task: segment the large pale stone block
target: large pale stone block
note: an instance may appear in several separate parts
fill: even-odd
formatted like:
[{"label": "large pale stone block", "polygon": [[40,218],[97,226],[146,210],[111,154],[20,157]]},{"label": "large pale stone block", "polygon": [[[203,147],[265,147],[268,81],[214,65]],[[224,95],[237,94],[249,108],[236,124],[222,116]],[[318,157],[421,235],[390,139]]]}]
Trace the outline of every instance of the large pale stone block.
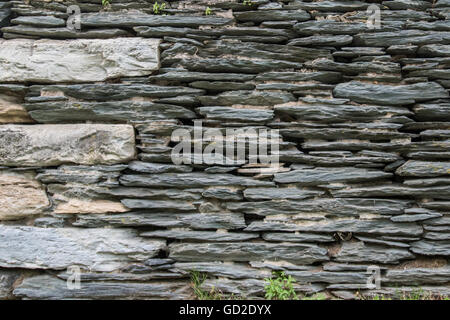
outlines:
[{"label": "large pale stone block", "polygon": [[42,213],[50,204],[45,191],[42,185],[38,181],[34,179],[34,173],[19,173],[4,171],[0,171],[0,220],[8,220],[19,219],[31,215]]},{"label": "large pale stone block", "polygon": [[9,166],[55,166],[66,163],[85,164],[85,165],[125,163],[135,158],[135,136],[133,127],[128,125],[85,124],[69,124],[65,125],[0,125],[0,165]]},{"label": "large pale stone block", "polygon": [[148,259],[157,255],[159,251],[165,248],[165,241],[147,240],[140,238],[134,230],[126,229],[111,229],[43,228],[20,226],[0,226],[0,267],[13,268],[44,269],[52,269],[63,270],[74,264],[88,270],[110,272],[125,267],[131,263]]},{"label": "large pale stone block", "polygon": [[141,38],[116,38],[114,39],[99,39],[55,40],[32,40],[22,39],[6,40],[0,39],[0,82],[22,82],[26,81],[47,83],[58,82],[85,82],[104,81],[108,79],[127,76],[145,76],[151,74],[151,71],[159,69],[159,46],[160,40]]}]

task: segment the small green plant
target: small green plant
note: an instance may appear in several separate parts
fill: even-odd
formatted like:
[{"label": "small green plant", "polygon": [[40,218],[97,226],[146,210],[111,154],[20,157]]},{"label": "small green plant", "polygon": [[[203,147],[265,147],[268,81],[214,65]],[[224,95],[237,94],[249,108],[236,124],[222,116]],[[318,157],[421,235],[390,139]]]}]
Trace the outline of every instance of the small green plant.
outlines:
[{"label": "small green plant", "polygon": [[252,0],[243,0],[243,4],[249,6],[253,5],[253,4]]},{"label": "small green plant", "polygon": [[102,6],[105,7],[110,5],[110,0],[102,0]]},{"label": "small green plant", "polygon": [[212,11],[210,7],[206,7],[205,11],[205,15],[211,15],[212,13]]},{"label": "small green plant", "polygon": [[207,277],[207,275],[194,270],[192,270],[190,274],[191,274],[191,282],[194,293],[198,300],[223,300],[223,295],[219,292],[213,288],[209,292],[201,288],[202,284],[203,284]]},{"label": "small green plant", "polygon": [[155,15],[159,15],[163,14],[163,13],[166,8],[166,3],[158,4],[158,2],[155,2],[153,6],[153,12]]},{"label": "small green plant", "polygon": [[318,293],[312,296],[306,297],[306,296],[300,299],[303,300],[327,300],[327,295],[323,293]]},{"label": "small green plant", "polygon": [[269,283],[265,287],[265,298],[269,300],[297,300],[298,297],[293,287],[295,280],[290,276],[286,276],[284,272],[274,271],[272,278],[265,278],[264,280]]}]

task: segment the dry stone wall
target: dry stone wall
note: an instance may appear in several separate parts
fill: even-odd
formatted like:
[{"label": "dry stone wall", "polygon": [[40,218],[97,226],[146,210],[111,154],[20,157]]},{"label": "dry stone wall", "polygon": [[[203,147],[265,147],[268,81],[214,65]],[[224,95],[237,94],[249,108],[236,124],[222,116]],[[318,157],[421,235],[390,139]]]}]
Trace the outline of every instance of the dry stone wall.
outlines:
[{"label": "dry stone wall", "polygon": [[[450,95],[450,4],[449,0],[321,1],[218,0],[168,1],[164,15],[154,14],[151,0],[112,0],[105,9],[99,0],[0,1],[0,299],[52,299],[75,298],[102,299],[187,299],[193,297],[189,274],[192,269],[209,275],[202,287],[249,298],[264,297],[264,279],[279,269],[296,279],[296,292],[307,295],[324,291],[329,297],[346,298],[415,291],[418,287],[437,295],[450,295]],[[196,157],[190,163],[175,164],[170,156],[178,141],[171,135],[177,128],[192,132],[199,119],[206,128],[276,129],[280,165],[254,165],[248,157],[223,164]],[[81,12],[81,31],[67,28],[67,7],[77,4]],[[367,8],[376,3],[381,10],[380,28],[369,28]],[[368,290],[367,281],[373,268],[380,270],[381,288]],[[80,287],[68,287],[74,266],[81,270]]]}]

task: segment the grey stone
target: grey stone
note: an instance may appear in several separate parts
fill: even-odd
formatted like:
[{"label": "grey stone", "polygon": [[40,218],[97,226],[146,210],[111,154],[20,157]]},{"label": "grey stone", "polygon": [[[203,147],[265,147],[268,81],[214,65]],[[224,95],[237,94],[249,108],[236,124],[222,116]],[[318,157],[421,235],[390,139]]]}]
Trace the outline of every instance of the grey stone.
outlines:
[{"label": "grey stone", "polygon": [[318,283],[341,284],[347,283],[352,284],[363,284],[367,283],[368,275],[363,272],[339,272],[321,271],[317,272],[305,271],[287,271],[286,274],[292,276],[296,280],[301,283]]},{"label": "grey stone", "polygon": [[425,213],[421,214],[408,214],[400,215],[393,217],[391,217],[391,220],[395,222],[413,222],[422,221],[439,217],[443,216],[441,215],[443,214],[435,213]]},{"label": "grey stone", "polygon": [[329,123],[349,121],[367,121],[394,116],[400,116],[404,115],[408,116],[414,114],[406,108],[385,106],[365,106],[343,105],[331,105],[309,104],[304,104],[302,105],[292,105],[276,106],[274,107],[276,112],[292,115],[299,119],[306,120],[321,121],[319,122]]},{"label": "grey stone", "polygon": [[[318,48],[307,48],[292,46],[288,46],[276,44],[269,44],[249,42],[227,41],[222,41],[209,41],[206,46],[199,51],[198,56],[206,58],[214,58],[218,56],[230,55],[248,58],[244,60],[253,60],[267,63],[282,66],[281,62],[297,62],[297,64],[290,64],[292,66],[301,66],[299,63],[318,58],[331,58],[330,51],[326,49]],[[283,64],[288,66],[289,64]]]},{"label": "grey stone", "polygon": [[179,213],[149,213],[142,212],[138,213],[131,213],[107,215],[78,215],[76,222],[73,223],[74,226],[87,227],[101,227],[110,225],[114,226],[141,227],[147,226],[166,227],[178,228],[189,227],[195,229],[205,230],[210,229],[225,229],[229,230],[238,229],[242,229],[246,227],[245,220],[243,214],[237,213],[228,213],[224,212],[199,214]]},{"label": "grey stone", "polygon": [[19,25],[17,26],[12,26],[1,28],[4,33],[3,38],[8,39],[38,39],[40,38],[51,39],[107,39],[121,37],[125,37],[130,35],[126,30],[114,28],[108,29],[101,28],[82,31],[78,31],[66,28],[43,28]]},{"label": "grey stone", "polygon": [[432,82],[393,86],[389,85],[371,84],[354,81],[351,82],[338,84],[335,88],[333,92],[336,97],[343,98],[348,98],[359,103],[372,103],[384,105],[404,105],[441,98],[448,98],[448,92],[438,84]]},{"label": "grey stone", "polygon": [[449,119],[450,103],[442,103],[440,104],[418,104],[413,107],[413,110],[417,119],[420,121],[441,121]]},{"label": "grey stone", "polygon": [[406,236],[418,236],[422,235],[423,231],[422,227],[412,223],[394,223],[388,220],[352,220],[348,219],[344,220],[325,222],[321,221],[317,222],[312,222],[300,224],[283,222],[257,221],[250,223],[248,227],[244,230],[253,232],[260,231],[288,231],[311,232],[349,232],[359,234],[376,234],[383,235]]},{"label": "grey stone", "polygon": [[124,206],[131,209],[138,209],[159,210],[166,209],[170,210],[181,211],[195,211],[196,207],[192,203],[184,201],[180,201],[172,200],[169,201],[165,200],[155,200],[133,199],[123,199],[121,201]]},{"label": "grey stone", "polygon": [[134,130],[132,126],[128,125],[79,124],[77,125],[6,125],[0,126],[0,134],[2,142],[0,146],[0,165],[15,166],[54,166],[66,163],[75,163],[88,165],[99,164],[112,164],[130,161],[135,157],[135,151]]},{"label": "grey stone", "polygon": [[236,200],[238,201],[243,199],[243,197],[239,189],[220,187],[213,187],[205,190],[202,194],[203,197],[209,198],[213,198],[223,200]]},{"label": "grey stone", "polygon": [[377,245],[369,245],[362,242],[344,242],[340,251],[335,257],[335,260],[339,262],[349,262],[354,263],[367,262],[387,264],[396,264],[403,260],[412,259],[416,257],[406,249],[395,248],[389,248]]},{"label": "grey stone", "polygon": [[66,21],[63,19],[58,18],[51,16],[21,16],[11,20],[11,23],[16,24],[28,25],[38,27],[59,27],[66,26]]},{"label": "grey stone", "polygon": [[0,7],[0,27],[4,27],[9,25],[12,14],[12,11],[8,8],[7,7],[3,8]]},{"label": "grey stone", "polygon": [[361,182],[387,178],[391,177],[393,174],[380,171],[360,168],[322,168],[318,167],[313,169],[295,170],[289,172],[276,174],[275,175],[274,181],[278,183],[295,183],[301,185],[318,185],[326,183],[347,182]]},{"label": "grey stone", "polygon": [[224,277],[232,279],[244,279],[248,278],[255,279],[261,279],[266,277],[270,277],[271,273],[266,270],[260,270],[255,268],[251,268],[244,264],[230,264],[218,262],[197,262],[193,263],[185,262],[178,262],[174,264],[174,270],[184,273],[188,273],[194,271],[211,274],[211,275],[216,276]]},{"label": "grey stone", "polygon": [[317,81],[325,83],[336,83],[340,81],[342,77],[341,73],[333,72],[322,71],[316,72],[291,72],[288,71],[284,72],[268,72],[260,74],[256,76],[255,80],[260,81],[280,80],[281,81]]},{"label": "grey stone", "polygon": [[400,197],[404,196],[422,198],[426,196],[438,199],[448,199],[450,193],[450,189],[448,185],[443,186],[429,187],[422,188],[410,187],[397,184],[387,184],[383,185],[364,187],[355,187],[347,189],[335,190],[329,191],[336,197],[344,197],[342,198],[351,197]]},{"label": "grey stone", "polygon": [[[373,128],[379,130],[366,130],[371,128],[370,124],[368,129],[363,123],[362,127],[358,128],[358,124],[352,125],[351,123],[348,128],[319,128],[295,127],[295,126],[285,129],[281,129],[280,132],[283,136],[287,137],[307,139],[311,139],[332,140],[336,137],[343,139],[379,140],[406,139],[414,137],[412,134],[400,132],[391,128]],[[397,125],[393,125],[394,129],[396,129]],[[355,129],[351,127],[355,125]]]},{"label": "grey stone", "polygon": [[366,214],[384,215],[401,214],[408,203],[391,200],[373,199],[330,199],[322,198],[322,199],[298,201],[286,200],[279,200],[252,202],[228,203],[227,208],[233,211],[238,211],[253,214],[266,216],[282,214],[295,215],[299,219],[311,220],[322,219],[327,216],[330,217],[355,216]]},{"label": "grey stone", "polygon": [[382,281],[388,283],[413,285],[432,284],[443,284],[447,283],[450,276],[450,272],[449,268],[412,268],[414,269],[394,270],[388,270],[385,277]]},{"label": "grey stone", "polygon": [[20,297],[30,299],[64,300],[69,299],[97,299],[101,298],[106,299],[189,299],[193,297],[192,292],[189,286],[186,282],[152,282],[148,283],[100,282],[89,282],[83,283],[79,289],[70,290],[67,285],[66,281],[49,275],[42,275],[27,278],[17,287],[13,291],[14,295]]},{"label": "grey stone", "polygon": [[194,72],[181,69],[177,70],[172,69],[165,72],[161,70],[160,74],[149,77],[149,81],[157,80],[161,80],[183,82],[190,82],[203,80],[214,81],[241,81],[239,82],[249,81],[256,77],[254,75],[249,74],[229,73],[218,73],[198,72]]},{"label": "grey stone", "polygon": [[340,72],[346,74],[353,75],[363,73],[400,73],[401,69],[399,63],[387,62],[379,62],[381,61],[368,62],[360,61],[362,62],[343,63],[335,62],[331,60],[325,58],[321,58],[304,64],[308,67],[319,70],[332,71]]},{"label": "grey stone", "polygon": [[404,164],[396,170],[396,174],[401,176],[414,177],[435,177],[445,175],[450,175],[450,162],[430,162],[409,160]]},{"label": "grey stone", "polygon": [[19,272],[12,270],[1,270],[0,273],[0,299],[5,300],[12,299],[13,284],[14,284],[16,280],[18,280],[21,275]]},{"label": "grey stone", "polygon": [[421,205],[424,207],[430,209],[441,210],[439,209],[450,210],[450,202],[444,201],[429,201],[431,202],[426,202]]},{"label": "grey stone", "polygon": [[389,247],[408,248],[410,247],[410,245],[406,243],[399,242],[387,240],[378,239],[376,238],[372,238],[361,236],[356,236],[357,239],[366,243],[370,243],[388,246]]},{"label": "grey stone", "polygon": [[258,23],[266,21],[279,21],[288,20],[305,21],[310,19],[310,16],[308,12],[301,10],[260,10],[256,11],[249,11],[239,12],[233,13],[237,21],[245,22],[249,21]]},{"label": "grey stone", "polygon": [[112,83],[103,83],[101,84],[83,84],[61,85],[31,86],[30,90],[40,94],[43,92],[62,92],[64,96],[70,97],[82,100],[86,100],[105,101],[130,99],[136,97],[161,98],[170,98],[185,95],[194,96],[203,94],[204,90],[195,89],[179,86],[164,86],[132,83],[134,84],[120,83],[121,84]]},{"label": "grey stone", "polygon": [[429,57],[450,57],[450,45],[449,45],[429,44],[431,45],[427,45],[421,46],[417,53],[422,56]]},{"label": "grey stone", "polygon": [[[253,74],[280,69],[298,69],[302,67],[302,63],[276,60],[269,60],[270,58],[262,60],[239,59],[233,58],[196,58],[181,58],[173,62],[175,64],[183,67],[190,71],[213,73],[237,73],[239,72]],[[170,62],[163,60],[163,65],[170,65]]]},{"label": "grey stone", "polygon": [[343,22],[326,19],[322,20],[317,20],[302,22],[298,23],[294,25],[294,30],[301,35],[313,35],[319,33],[325,33],[339,35],[354,35],[358,33],[366,31],[367,27],[366,23],[360,22]]},{"label": "grey stone", "polygon": [[386,49],[386,52],[392,55],[411,55],[415,54],[418,48],[418,46],[412,45],[392,45]]},{"label": "grey stone", "polygon": [[215,261],[219,260],[230,261],[241,261],[262,260],[279,259],[301,264],[311,264],[317,262],[325,261],[329,260],[326,249],[321,248],[316,245],[296,244],[278,244],[250,242],[244,243],[231,242],[227,243],[215,243],[211,244],[191,243],[178,243],[169,245],[170,257],[180,261]]},{"label": "grey stone", "polygon": [[335,240],[333,236],[321,234],[305,233],[283,233],[279,232],[279,233],[274,232],[272,233],[264,233],[262,238],[267,241],[290,242],[298,242],[302,243],[307,242],[334,242]]},{"label": "grey stone", "polygon": [[140,12],[133,12],[132,14],[125,12],[101,12],[99,13],[86,13],[81,15],[81,25],[89,27],[120,27],[149,26],[192,27],[199,27],[204,25],[215,26],[222,26],[230,23],[234,20],[213,15],[209,16],[203,16],[157,15],[147,14]]},{"label": "grey stone", "polygon": [[190,173],[176,174],[168,173],[156,175],[123,175],[120,179],[121,184],[127,186],[150,187],[171,187],[190,188],[197,187],[220,186],[273,186],[273,183],[268,181],[259,181],[254,179],[235,176],[230,174],[210,174],[197,172],[195,173]]},{"label": "grey stone", "polygon": [[335,12],[346,12],[366,10],[369,4],[365,3],[361,1],[329,1],[311,2],[297,1],[293,1],[290,6],[307,10],[311,11],[318,10],[316,11]]},{"label": "grey stone", "polygon": [[316,197],[324,194],[324,191],[314,190],[307,190],[296,188],[247,188],[244,192],[244,196],[246,199],[254,201],[255,200],[301,200],[313,197]]},{"label": "grey stone", "polygon": [[450,38],[450,32],[431,31],[411,30],[400,30],[393,32],[360,33],[354,36],[354,44],[361,46],[387,47],[393,45],[401,45],[405,44],[414,45],[441,44],[447,44]]},{"label": "grey stone", "polygon": [[416,9],[423,10],[431,7],[433,5],[426,1],[408,0],[395,0],[393,1],[383,1],[383,5],[387,6],[390,9],[395,10],[399,10]]},{"label": "grey stone", "polygon": [[0,242],[0,266],[11,268],[46,269],[65,269],[70,266],[75,265],[95,271],[112,271],[125,266],[134,261],[140,261],[157,255],[159,251],[165,248],[165,241],[146,241],[138,237],[136,231],[124,229],[106,229],[42,228],[19,226],[0,226],[0,234],[3,241]]},{"label": "grey stone", "polygon": [[[186,278],[186,276],[180,273],[170,272],[158,271],[161,266],[157,264],[153,266],[156,267],[153,271],[148,270],[147,273],[140,274],[136,272],[125,273],[132,269],[129,267],[125,268],[121,273],[98,273],[84,272],[80,273],[80,280],[83,284],[87,282],[94,281],[118,281],[122,282],[131,281],[142,282],[156,280],[168,280],[170,281],[174,279]],[[71,279],[71,274],[66,271],[64,271],[57,274],[58,278],[65,280]]]},{"label": "grey stone", "polygon": [[417,254],[428,256],[450,256],[450,241],[439,241],[423,240],[411,243],[411,251]]},{"label": "grey stone", "polygon": [[99,183],[105,183],[116,181],[120,174],[120,171],[124,170],[128,167],[126,165],[104,166],[79,166],[63,165],[55,169],[48,169],[40,170],[36,178],[40,181],[44,183],[88,183],[92,184]]},{"label": "grey stone", "polygon": [[197,117],[194,112],[186,108],[169,104],[156,103],[144,101],[120,101],[98,102],[87,102],[81,101],[71,102],[65,101],[63,102],[48,102],[24,104],[30,116],[36,121],[40,123],[64,123],[78,121],[115,122],[121,121],[159,119],[191,119]]},{"label": "grey stone", "polygon": [[[58,41],[52,40],[0,40],[0,59],[7,61],[7,68],[0,67],[0,82],[16,82],[20,81],[43,82],[86,82],[103,81],[107,79],[126,76],[144,76],[159,68],[159,59],[158,48],[160,40],[140,38],[115,38],[117,39],[75,40]],[[77,68],[68,68],[71,61],[77,61]],[[128,55],[128,59],[119,58],[124,54]],[[32,53],[34,59],[30,58]]]},{"label": "grey stone", "polygon": [[424,239],[431,240],[445,241],[450,240],[450,233],[432,232],[426,232],[424,235]]},{"label": "grey stone", "polygon": [[[200,114],[206,116],[207,119],[226,120],[230,120],[250,122],[263,122],[268,121],[272,119],[274,115],[273,110],[255,109],[244,108],[222,107],[202,107],[197,109]],[[214,101],[211,103],[220,104],[220,101]],[[207,105],[206,99],[200,98],[201,101],[205,101]],[[246,104],[245,99],[242,103]],[[266,102],[269,103],[270,99]],[[266,97],[260,97],[263,99]],[[230,104],[234,104],[231,101]]]},{"label": "grey stone", "polygon": [[189,85],[195,88],[203,89],[211,91],[224,91],[233,90],[231,91],[238,90],[253,90],[255,87],[255,85],[248,83],[229,82],[221,81],[195,81],[189,84]]},{"label": "grey stone", "polygon": [[167,230],[149,231],[141,233],[140,232],[140,236],[145,237],[156,238],[173,239],[189,241],[198,241],[219,242],[246,241],[259,238],[258,234],[247,233],[229,232],[200,231],[184,230],[177,230],[173,229],[171,230]]},{"label": "grey stone", "polygon": [[138,161],[133,161],[128,164],[128,168],[134,171],[142,173],[148,173],[152,174],[161,173],[185,173],[192,172],[193,170],[192,166],[180,165],[161,164],[155,163],[150,163]]},{"label": "grey stone", "polygon": [[301,46],[338,46],[338,47],[350,44],[353,40],[353,37],[348,35],[319,35],[317,36],[313,36],[301,38],[294,39],[289,42],[288,41],[288,45]]}]

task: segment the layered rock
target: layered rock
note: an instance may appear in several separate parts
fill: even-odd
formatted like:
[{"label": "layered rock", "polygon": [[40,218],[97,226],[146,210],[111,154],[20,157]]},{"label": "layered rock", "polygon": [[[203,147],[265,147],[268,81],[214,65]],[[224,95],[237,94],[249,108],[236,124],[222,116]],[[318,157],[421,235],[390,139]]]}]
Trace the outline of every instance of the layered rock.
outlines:
[{"label": "layered rock", "polygon": [[130,161],[135,157],[135,150],[134,131],[132,127],[127,125],[79,124],[81,125],[34,125],[30,126],[16,125],[6,125],[0,126],[0,136],[2,137],[0,145],[0,165],[13,166],[53,166],[65,163],[74,163],[91,165],[96,164],[112,164]]},{"label": "layered rock", "polygon": [[19,219],[42,213],[50,206],[50,203],[44,188],[35,178],[35,174],[31,172],[25,173],[6,171],[2,170],[0,173],[0,220]]},{"label": "layered rock", "polygon": [[[0,70],[0,82],[18,82],[23,81],[48,83],[49,82],[87,82],[102,81],[113,78],[128,76],[146,76],[159,67],[158,40],[134,38],[119,38],[106,40],[79,40],[65,41],[43,40],[6,40],[0,39],[0,59],[6,62]],[[128,59],[122,59],[120,55],[126,55]]]}]

